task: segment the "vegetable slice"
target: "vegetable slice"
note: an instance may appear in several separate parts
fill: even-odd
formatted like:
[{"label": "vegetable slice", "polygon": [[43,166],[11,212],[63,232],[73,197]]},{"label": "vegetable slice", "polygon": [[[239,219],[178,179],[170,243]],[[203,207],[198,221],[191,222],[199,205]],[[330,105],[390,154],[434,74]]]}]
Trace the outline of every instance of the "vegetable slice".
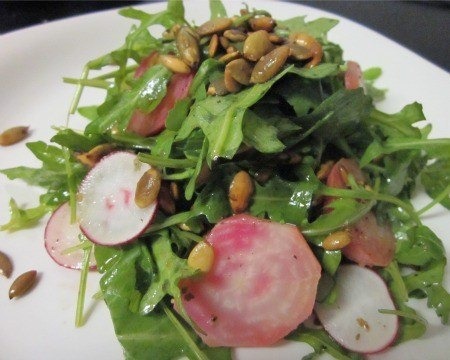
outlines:
[{"label": "vegetable slice", "polygon": [[381,351],[393,343],[396,337],[398,329],[398,315],[380,313],[379,310],[395,310],[394,304],[383,280],[375,271],[355,265],[344,265],[339,268],[336,277],[336,284],[338,296],[334,304],[322,303],[316,303],[315,310],[326,331],[340,344],[351,351],[363,353],[373,353]]},{"label": "vegetable slice", "polygon": [[221,221],[213,229],[206,239],[212,245],[214,252],[214,263],[210,272],[203,276],[185,280],[180,284],[183,294],[182,299],[186,312],[203,332],[199,334],[205,343],[211,346],[267,346],[275,343],[297,327],[302,322],[310,316],[314,305],[318,281],[321,274],[321,268],[304,238],[295,226],[263,220],[245,214],[234,216]]},{"label": "vegetable slice", "polygon": [[157,134],[165,128],[165,122],[169,112],[175,105],[177,101],[185,98],[188,94],[189,88],[194,76],[194,73],[190,73],[186,74],[174,74],[171,79],[167,87],[167,92],[165,96],[154,110],[147,114],[139,110],[136,110],[131,117],[127,130],[131,131],[142,136],[149,136]]},{"label": "vegetable slice", "polygon": [[347,64],[347,69],[344,75],[344,81],[346,89],[356,89],[362,85],[362,71],[360,66],[357,62],[353,61],[348,61]]},{"label": "vegetable slice", "polygon": [[343,253],[346,257],[362,266],[387,266],[393,260],[395,252],[395,243],[396,241],[391,229],[388,225],[381,225],[377,223],[377,219],[373,212],[369,212],[355,224],[349,228],[349,232],[351,240],[350,244],[342,249]]},{"label": "vegetable slice", "polygon": [[[67,253],[64,252],[73,247],[80,245],[80,239],[81,231],[78,222],[71,222],[71,211],[69,203],[64,203],[56,209],[48,221],[45,230],[44,239],[45,237],[45,248],[52,259],[58,264],[65,267],[78,270],[82,268],[84,252],[81,248]],[[96,264],[94,256],[92,255],[89,262],[89,268],[92,270],[96,268]]]},{"label": "vegetable slice", "polygon": [[145,172],[151,168],[148,164],[139,162],[136,155],[130,152],[118,151],[104,157],[86,176],[82,182],[79,191],[79,198],[77,207],[80,227],[84,234],[92,241],[97,244],[114,246],[132,241],[144,231],[151,222],[156,212],[157,201],[144,208],[139,208],[134,201],[136,186],[139,180]]},{"label": "vegetable slice", "polygon": [[[362,266],[386,266],[393,260],[395,252],[395,238],[390,226],[378,224],[375,214],[373,212],[369,212],[357,222],[348,228],[351,240],[350,244],[342,249],[343,253],[346,257]],[[351,173],[357,183],[365,184],[365,177],[358,164],[355,160],[342,158],[333,167],[327,178],[327,186],[338,188],[343,188],[347,187],[348,177]],[[330,198],[326,200],[328,203],[334,199]]]}]

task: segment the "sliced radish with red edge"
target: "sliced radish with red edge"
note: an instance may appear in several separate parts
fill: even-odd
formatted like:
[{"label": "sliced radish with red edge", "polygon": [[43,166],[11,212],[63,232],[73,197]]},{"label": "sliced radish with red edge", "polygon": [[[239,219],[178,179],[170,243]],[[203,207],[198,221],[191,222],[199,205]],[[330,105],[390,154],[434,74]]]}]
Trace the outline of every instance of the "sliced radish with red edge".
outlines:
[{"label": "sliced radish with red edge", "polygon": [[315,310],[317,315],[327,332],[340,344],[349,350],[361,353],[375,353],[383,350],[392,344],[396,337],[398,330],[398,316],[391,314],[379,313],[379,309],[396,310],[386,285],[382,278],[373,270],[355,265],[344,265],[339,268],[336,276],[337,298],[334,304],[316,303]]},{"label": "sliced radish with red edge", "polygon": [[119,150],[106,156],[92,168],[81,183],[79,191],[79,200],[77,204],[77,212],[81,230],[92,242],[102,245],[111,246],[124,244],[137,238],[148,227],[155,215],[157,206],[156,201],[146,208],[139,208],[134,201],[136,185],[143,174],[150,169],[150,165],[140,162],[134,153]]},{"label": "sliced radish with red edge", "polygon": [[212,269],[205,275],[198,278],[186,279],[180,285],[183,294],[182,301],[185,309],[190,318],[204,332],[199,334],[205,343],[211,346],[267,346],[275,343],[287,335],[312,314],[319,279],[321,275],[321,267],[303,236],[295,226],[259,219],[249,215],[242,214],[225,219],[218,223],[205,239],[213,246],[214,262]]},{"label": "sliced radish with red edge", "polygon": [[[51,258],[58,264],[65,267],[73,269],[81,269],[84,255],[84,251],[81,249],[65,253],[65,251],[80,244],[79,236],[81,235],[81,231],[78,222],[71,222],[71,211],[69,203],[64,203],[55,210],[49,219],[46,226],[44,236],[46,249]],[[89,268],[93,271],[96,267],[96,261],[92,252],[89,263]]]}]

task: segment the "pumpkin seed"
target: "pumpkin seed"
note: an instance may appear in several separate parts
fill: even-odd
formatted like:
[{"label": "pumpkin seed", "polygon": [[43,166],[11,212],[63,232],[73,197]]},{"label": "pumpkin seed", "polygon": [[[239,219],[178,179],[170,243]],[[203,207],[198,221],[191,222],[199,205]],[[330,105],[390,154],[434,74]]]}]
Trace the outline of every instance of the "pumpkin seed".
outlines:
[{"label": "pumpkin seed", "polygon": [[139,180],[136,186],[135,197],[134,199],[136,204],[139,208],[145,208],[149,206],[156,201],[161,187],[161,181],[162,177],[160,172],[156,168],[151,168],[144,173]]},{"label": "pumpkin seed", "polygon": [[244,41],[247,37],[247,35],[242,31],[238,29],[229,29],[224,31],[223,36],[224,37],[233,42],[237,42]]},{"label": "pumpkin seed", "polygon": [[226,64],[227,63],[238,58],[240,58],[241,55],[240,54],[238,51],[236,51],[232,53],[228,53],[219,58],[218,61]]},{"label": "pumpkin seed", "polygon": [[350,244],[351,240],[350,236],[348,232],[348,231],[343,230],[341,231],[337,231],[332,233],[325,238],[322,243],[322,247],[326,250],[330,251],[334,251],[339,250]]},{"label": "pumpkin seed", "polygon": [[22,296],[24,295],[32,288],[36,281],[37,275],[37,270],[31,270],[24,273],[15,279],[11,286],[9,290],[9,299]]},{"label": "pumpkin seed", "polygon": [[294,58],[297,60],[305,60],[310,58],[314,56],[311,50],[303,46],[296,43],[291,43],[289,44],[288,44],[290,51],[289,56]]},{"label": "pumpkin seed", "polygon": [[207,92],[208,94],[213,96],[217,95],[221,96],[225,95],[229,93],[225,85],[224,76],[222,76],[213,80],[212,80],[208,88]]},{"label": "pumpkin seed", "polygon": [[261,58],[256,64],[252,72],[250,82],[253,83],[262,83],[267,81],[277,74],[286,61],[289,55],[289,48],[286,44],[276,48],[266,55]]},{"label": "pumpkin seed", "polygon": [[175,214],[176,210],[176,205],[174,200],[171,194],[171,192],[167,184],[165,184],[161,186],[158,197],[158,203],[163,212],[169,215]]},{"label": "pumpkin seed", "polygon": [[270,33],[269,36],[269,40],[274,44],[279,44],[277,45],[284,43],[285,39],[284,38],[273,33]]},{"label": "pumpkin seed", "polygon": [[176,45],[181,58],[190,68],[195,68],[198,66],[200,59],[200,52],[197,34],[188,26],[181,27],[176,36]]},{"label": "pumpkin seed", "polygon": [[239,83],[243,85],[250,85],[250,79],[253,68],[252,64],[248,61],[242,58],[239,59],[236,59],[231,61],[226,65],[225,70],[226,71],[228,70],[233,79]]},{"label": "pumpkin seed", "polygon": [[173,198],[176,200],[180,199],[180,191],[178,186],[176,182],[171,182],[170,185],[170,192]]},{"label": "pumpkin seed", "polygon": [[232,76],[229,69],[225,68],[224,75],[224,80],[225,88],[231,93],[235,93],[239,91],[241,87],[241,86]]},{"label": "pumpkin seed", "polygon": [[219,42],[223,49],[224,49],[228,48],[230,43],[228,39],[222,36],[219,37]]},{"label": "pumpkin seed", "polygon": [[206,273],[210,271],[213,265],[214,261],[214,252],[212,247],[208,242],[203,241],[198,243],[197,243],[190,253],[187,260],[188,266],[195,270],[199,270],[204,273]]},{"label": "pumpkin seed", "polygon": [[246,210],[249,204],[252,193],[253,195],[254,187],[253,182],[249,174],[245,171],[242,170],[236,173],[230,185],[229,190],[229,200],[231,208],[234,214],[241,213]]},{"label": "pumpkin seed", "polygon": [[76,155],[76,158],[83,164],[91,168],[100,161],[100,159],[104,156],[108,154],[115,148],[114,145],[110,144],[100,144],[91,149],[90,151]]},{"label": "pumpkin seed", "polygon": [[185,62],[178,58],[172,55],[160,55],[159,58],[159,62],[167,68],[174,73],[188,73],[192,70],[190,68]]},{"label": "pumpkin seed", "polygon": [[243,54],[246,59],[253,61],[257,61],[263,56],[273,50],[274,45],[270,42],[268,32],[264,30],[260,30],[250,34],[247,38],[244,43],[243,50]]},{"label": "pumpkin seed", "polygon": [[208,52],[209,57],[214,57],[218,49],[219,42],[219,38],[217,34],[213,34],[210,41],[209,45]]},{"label": "pumpkin seed", "polygon": [[224,31],[231,27],[232,23],[232,19],[228,18],[217,18],[208,21],[199,26],[196,30],[199,35],[201,36],[210,35],[215,33],[219,33]]},{"label": "pumpkin seed", "polygon": [[334,161],[330,160],[323,163],[322,163],[316,175],[319,180],[325,180],[328,176],[330,174],[331,170],[334,165]]},{"label": "pumpkin seed", "polygon": [[0,274],[6,277],[7,278],[9,278],[12,272],[12,264],[8,256],[4,253],[0,251]]},{"label": "pumpkin seed", "polygon": [[3,146],[8,146],[16,143],[19,142],[27,137],[29,132],[29,127],[25,126],[16,126],[18,127],[13,127],[6,130],[2,133],[0,135],[0,145]]},{"label": "pumpkin seed", "polygon": [[265,16],[261,16],[259,17],[251,18],[249,21],[250,26],[254,31],[263,30],[269,32],[273,30],[276,24],[275,20],[271,17]]},{"label": "pumpkin seed", "polygon": [[289,36],[290,41],[306,48],[311,51],[312,55],[312,59],[304,67],[310,68],[316,65],[321,61],[323,54],[323,50],[320,44],[315,38],[308,34],[304,33],[294,33]]}]

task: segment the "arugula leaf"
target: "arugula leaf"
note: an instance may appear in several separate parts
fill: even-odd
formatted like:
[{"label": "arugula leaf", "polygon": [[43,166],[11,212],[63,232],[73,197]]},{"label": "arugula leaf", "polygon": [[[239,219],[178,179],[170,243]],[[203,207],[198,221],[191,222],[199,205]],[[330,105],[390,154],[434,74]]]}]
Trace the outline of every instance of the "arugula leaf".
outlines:
[{"label": "arugula leaf", "polygon": [[225,8],[221,0],[209,0],[209,6],[211,15],[211,19],[221,18],[223,17],[227,17],[227,13]]},{"label": "arugula leaf", "polygon": [[270,219],[274,221],[290,223],[298,225],[304,224],[307,220],[309,209],[311,205],[314,192],[319,187],[318,183],[306,167],[304,170],[305,177],[302,181],[296,182],[290,182],[282,179],[276,176],[269,180],[263,185],[255,184],[255,191],[253,197],[253,201],[250,207],[250,212],[256,216],[263,216],[267,215]]},{"label": "arugula leaf", "polygon": [[290,334],[287,338],[290,340],[304,342],[310,345],[314,349],[314,353],[317,354],[328,353],[334,358],[340,360],[362,360],[363,358],[361,355],[348,351],[344,349],[338,344],[327,334],[325,330],[321,329],[309,329],[302,325],[300,327]]},{"label": "arugula leaf", "polygon": [[360,161],[360,166],[363,167],[367,165],[379,156],[391,154],[403,150],[422,150],[426,152],[429,157],[439,157],[447,159],[450,158],[450,139],[443,138],[429,139],[421,139],[398,137],[392,137],[383,142],[375,141],[371,143],[364,153]]},{"label": "arugula leaf", "polygon": [[267,120],[260,117],[250,110],[245,113],[243,120],[243,127],[242,127],[244,138],[244,142],[263,153],[274,153],[281,152],[286,146],[277,138],[278,131],[276,127],[270,124]]},{"label": "arugula leaf", "polygon": [[104,299],[108,306],[117,336],[123,347],[126,358],[139,360],[153,358],[164,359],[168,360],[186,355],[193,359],[198,359],[197,353],[205,353],[213,359],[231,359],[230,350],[225,348],[206,348],[192,330],[184,327],[180,320],[175,319],[179,326],[183,326],[192,339],[189,343],[180,340],[180,331],[174,326],[173,319],[168,317],[165,312],[155,309],[146,316],[139,315],[137,308],[142,295],[141,290],[147,287],[146,283],[154,278],[154,268],[151,255],[143,243],[138,243],[122,248],[95,247],[95,254],[99,268],[103,273],[100,284]]},{"label": "arugula leaf", "polygon": [[42,204],[32,208],[24,209],[19,208],[17,204],[14,199],[10,199],[9,205],[10,211],[10,219],[7,223],[0,226],[0,231],[9,231],[11,232],[28,228],[35,226],[39,220],[49,212],[52,208]]},{"label": "arugula leaf", "polygon": [[195,274],[194,270],[188,267],[186,259],[181,259],[172,252],[170,239],[165,236],[161,236],[153,242],[151,246],[157,269],[157,274],[154,276],[150,285],[142,297],[139,307],[139,314],[146,315],[153,311],[157,305],[167,294],[179,300],[182,295],[178,286],[179,281],[183,278],[189,277]]},{"label": "arugula leaf", "polygon": [[121,131],[125,130],[131,115],[134,110],[138,109],[149,112],[157,106],[166,93],[166,85],[171,75],[170,71],[161,65],[155,65],[147,71],[137,80],[135,85],[131,90],[122,92],[119,100],[112,106],[106,114],[101,115],[96,119],[88,124],[85,129],[85,134],[100,134],[108,131],[115,127]]},{"label": "arugula leaf", "polygon": [[287,28],[291,32],[304,32],[316,38],[325,39],[328,32],[330,30],[337,25],[339,21],[334,19],[324,18],[319,18],[309,22],[305,21],[306,16],[299,16],[286,20],[278,21],[278,26],[281,28]]},{"label": "arugula leaf", "polygon": [[[446,158],[444,159],[439,159],[424,168],[421,174],[421,182],[425,189],[428,195],[434,199],[442,193],[450,183],[450,158]],[[450,209],[450,197],[447,193],[447,196],[439,202],[448,209]]]}]

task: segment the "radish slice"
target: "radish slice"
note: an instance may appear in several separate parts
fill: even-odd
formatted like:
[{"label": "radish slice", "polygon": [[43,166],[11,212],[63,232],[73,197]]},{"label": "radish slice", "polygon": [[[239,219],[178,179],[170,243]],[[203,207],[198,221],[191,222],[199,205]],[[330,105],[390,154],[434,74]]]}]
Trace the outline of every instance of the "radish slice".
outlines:
[{"label": "radish slice", "polygon": [[120,151],[103,157],[101,161],[94,166],[82,182],[79,191],[79,200],[77,206],[80,228],[89,239],[95,243],[108,246],[120,245],[131,241],[138,237],[150,224],[156,212],[157,203],[156,201],[146,208],[140,208],[136,205],[134,200],[136,185],[143,174],[150,169],[150,165],[139,162],[136,155],[130,152]]},{"label": "radish slice", "polygon": [[[64,203],[56,209],[48,221],[45,230],[44,238],[45,240],[45,248],[52,259],[58,264],[65,267],[73,269],[81,269],[84,255],[84,251],[80,249],[66,254],[63,251],[80,244],[79,236],[81,233],[79,225],[77,222],[71,223],[71,212],[69,203]],[[96,267],[96,261],[92,252],[89,263],[89,268],[93,271]]]},{"label": "radish slice", "polygon": [[398,319],[396,315],[379,313],[379,309],[396,310],[385,283],[381,277],[372,270],[355,265],[343,265],[338,269],[336,281],[338,296],[335,304],[317,303],[315,309],[317,315],[327,332],[342,346],[352,351],[363,353],[373,353],[381,351],[388,347],[395,340],[398,330]]},{"label": "radish slice", "polygon": [[369,212],[356,223],[349,228],[349,232],[351,240],[350,244],[343,248],[342,251],[345,257],[357,263],[361,266],[379,266],[384,267],[389,265],[394,258],[396,245],[396,240],[390,227],[386,224],[380,225],[377,221],[376,217],[373,212]]},{"label": "radish slice", "polygon": [[345,73],[344,78],[345,88],[348,89],[356,89],[362,86],[362,71],[360,65],[356,62],[352,61],[348,61],[347,64],[347,69]]},{"label": "radish slice", "polygon": [[183,294],[182,301],[185,309],[190,318],[204,332],[199,334],[208,346],[267,346],[273,344],[283,338],[312,314],[318,283],[321,273],[321,267],[304,238],[295,226],[268,221],[242,214],[225,219],[216,225],[206,239],[212,245],[214,253],[214,263],[212,269],[205,275],[198,278],[186,279],[180,285]]}]

